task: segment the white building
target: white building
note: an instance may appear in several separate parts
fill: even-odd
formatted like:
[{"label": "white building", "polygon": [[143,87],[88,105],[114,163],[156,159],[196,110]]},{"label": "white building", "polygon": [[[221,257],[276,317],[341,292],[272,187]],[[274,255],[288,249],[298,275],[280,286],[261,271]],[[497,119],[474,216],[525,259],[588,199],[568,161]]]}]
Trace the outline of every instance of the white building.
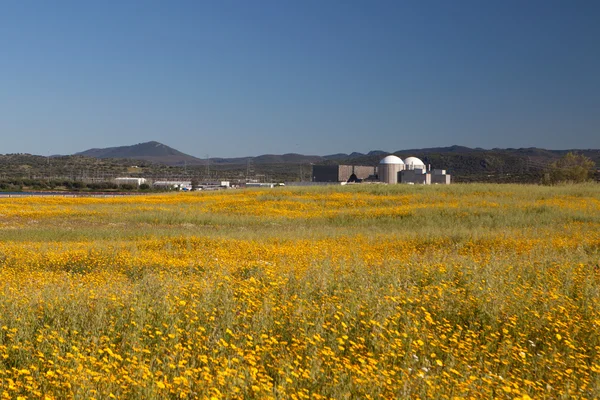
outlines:
[{"label": "white building", "polygon": [[124,184],[133,185],[139,187],[140,185],[145,183],[147,182],[145,178],[124,177],[119,177],[114,180],[117,185],[126,185]]},{"label": "white building", "polygon": [[153,183],[153,186],[159,188],[167,188],[179,190],[191,190],[192,188],[191,181],[157,181]]},{"label": "white building", "polygon": [[278,185],[274,183],[258,182],[248,182],[244,185],[248,188],[253,188],[262,187],[273,188]]}]

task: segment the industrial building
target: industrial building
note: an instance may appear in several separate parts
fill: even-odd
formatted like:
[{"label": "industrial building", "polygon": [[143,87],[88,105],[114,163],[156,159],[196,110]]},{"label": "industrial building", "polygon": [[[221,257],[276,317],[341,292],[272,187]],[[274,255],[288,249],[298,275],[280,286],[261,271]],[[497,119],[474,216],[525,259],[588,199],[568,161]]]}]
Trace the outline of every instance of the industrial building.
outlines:
[{"label": "industrial building", "polygon": [[114,179],[114,182],[118,185],[125,185],[125,184],[129,185],[133,185],[138,187],[142,184],[147,183],[146,179],[144,178],[130,177],[119,177]]},{"label": "industrial building", "polygon": [[227,189],[231,187],[230,182],[228,181],[215,181],[195,183],[196,184],[192,185],[192,181],[157,181],[152,184],[156,188],[176,190],[186,191],[197,190],[214,190]]},{"label": "industrial building", "polygon": [[398,157],[393,155],[388,155],[380,161],[379,165],[377,169],[379,181],[385,183],[390,184],[394,184],[398,183],[397,175],[400,171],[404,170],[405,165],[403,161]]},{"label": "industrial building", "polygon": [[245,185],[245,187],[250,188],[275,188],[273,187],[279,186],[279,184],[270,182],[247,182]]},{"label": "industrial building", "polygon": [[181,190],[188,191],[192,189],[192,186],[191,181],[155,181],[152,185],[156,188],[164,189]]},{"label": "industrial building", "polygon": [[330,182],[334,183],[345,182],[352,182],[361,181],[370,178],[375,178],[377,172],[376,167],[366,166],[338,165],[313,165],[312,172],[312,182]]},{"label": "industrial building", "polygon": [[378,167],[378,176],[380,181],[389,184],[395,184],[399,183],[406,184],[451,184],[451,175],[447,174],[446,170],[440,169],[431,170],[430,166],[426,166],[419,158],[413,157],[407,157],[404,161],[398,157],[390,154],[381,160]]},{"label": "industrial building", "polygon": [[426,166],[420,158],[412,157],[408,157],[404,160],[394,155],[388,155],[382,159],[377,167],[365,166],[337,165],[313,165],[312,182],[329,182],[333,183],[358,182],[365,180],[374,180],[388,184],[451,184],[451,175],[447,174],[445,169],[437,169],[431,170],[430,166]]}]

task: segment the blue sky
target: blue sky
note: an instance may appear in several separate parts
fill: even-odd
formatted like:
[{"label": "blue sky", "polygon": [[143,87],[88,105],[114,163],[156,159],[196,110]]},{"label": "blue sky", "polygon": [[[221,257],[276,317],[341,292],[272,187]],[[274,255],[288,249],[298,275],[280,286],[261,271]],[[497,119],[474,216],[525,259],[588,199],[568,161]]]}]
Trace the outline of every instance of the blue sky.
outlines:
[{"label": "blue sky", "polygon": [[474,147],[600,148],[600,1],[485,1],[319,0],[69,1],[1,0],[0,6],[0,153],[68,154],[94,147],[109,147],[156,140],[196,156],[235,156],[293,152],[321,155],[340,152],[404,149],[458,144]]}]

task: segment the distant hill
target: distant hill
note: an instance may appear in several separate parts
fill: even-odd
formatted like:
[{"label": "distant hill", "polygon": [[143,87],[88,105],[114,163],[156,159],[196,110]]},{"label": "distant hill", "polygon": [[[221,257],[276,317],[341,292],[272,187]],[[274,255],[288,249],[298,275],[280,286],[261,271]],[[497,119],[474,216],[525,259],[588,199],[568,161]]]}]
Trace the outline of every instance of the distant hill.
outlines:
[{"label": "distant hill", "polygon": [[206,161],[184,153],[158,142],[152,141],[129,146],[125,146],[105,148],[93,148],[74,155],[104,159],[109,158],[120,158],[142,160],[163,164],[172,165],[197,165],[206,164]]},{"label": "distant hill", "polygon": [[382,157],[391,153],[380,150],[374,150],[367,153],[354,152],[349,154],[343,153],[338,153],[330,155],[323,156],[323,160],[341,160],[354,159],[361,158],[367,156],[380,156]]},{"label": "distant hill", "polygon": [[[401,150],[390,152],[376,150],[366,153],[354,152],[349,154],[341,153],[322,156],[290,153],[280,155],[268,154],[251,157],[217,158],[210,158],[211,171],[228,176],[234,175],[243,176],[250,170],[270,176],[292,177],[301,170],[297,166],[303,166],[309,171],[311,164],[330,164],[377,165],[381,158],[388,154],[394,154],[402,158],[410,156],[418,157],[433,168],[447,169],[454,177],[456,182],[488,181],[493,182],[539,182],[549,164],[571,151],[587,156],[600,166],[600,150],[594,149],[552,150],[533,148],[482,149],[455,145],[454,146]],[[153,141],[130,146],[125,146],[100,149],[91,149],[76,155],[100,159],[112,159],[119,163],[125,160],[151,163],[157,165],[153,170],[157,169],[159,165],[174,167],[202,167],[206,165],[206,161],[181,152],[158,142]],[[253,164],[254,168],[249,168],[249,164]]]},{"label": "distant hill", "polygon": [[550,150],[538,148],[510,148],[504,149],[496,148],[492,149],[472,148],[454,145],[455,146],[428,148],[398,150],[393,152],[373,151],[366,154],[358,153],[345,154],[341,153],[324,156],[324,160],[332,160],[348,162],[362,161],[368,163],[372,163],[376,162],[383,156],[389,154],[394,154],[403,158],[410,156],[415,156],[421,158],[436,155],[445,155],[446,157],[457,156],[470,156],[483,158],[487,155],[506,157],[510,156],[525,159],[533,163],[548,164],[563,156],[569,152],[573,152],[585,155],[600,165],[600,150],[596,149],[580,149],[558,150]]},{"label": "distant hill", "polygon": [[317,163],[321,162],[325,159],[320,156],[308,155],[304,155],[293,153],[289,153],[281,155],[268,154],[252,157],[226,158],[211,158],[210,160],[211,164],[222,164],[237,165],[246,164],[250,161],[256,164],[296,164]]},{"label": "distant hill", "polygon": [[[210,158],[210,168],[206,168],[206,160],[191,156],[157,142],[148,142],[135,145],[100,149],[91,149],[78,155],[47,157],[25,154],[14,154],[0,155],[0,181],[12,180],[10,185],[18,185],[21,180],[77,180],[99,182],[109,180],[119,176],[141,176],[152,179],[219,179],[239,181],[253,176],[262,179],[277,181],[292,181],[311,179],[311,164],[328,164],[377,165],[383,156],[391,153],[403,158],[410,156],[418,157],[433,168],[447,169],[452,175],[455,182],[498,182],[539,183],[550,164],[570,151],[585,155],[594,161],[600,169],[600,149],[550,150],[535,148],[482,149],[456,146],[403,150],[392,152],[377,150],[366,153],[341,153],[324,156],[306,155],[291,153],[280,155],[269,154],[255,157]],[[597,177],[600,181],[600,172]]]},{"label": "distant hill", "polygon": [[[95,158],[106,159],[110,158],[140,160],[169,165],[206,165],[206,160],[197,158],[179,151],[161,143],[155,141],[151,141],[129,146],[125,146],[105,148],[95,148],[74,154],[76,155]],[[219,165],[244,165],[251,161],[255,164],[295,164],[316,163],[321,162],[325,159],[320,156],[296,154],[297,153],[288,153],[282,155],[268,154],[252,157],[220,158],[211,158],[209,163]]]}]

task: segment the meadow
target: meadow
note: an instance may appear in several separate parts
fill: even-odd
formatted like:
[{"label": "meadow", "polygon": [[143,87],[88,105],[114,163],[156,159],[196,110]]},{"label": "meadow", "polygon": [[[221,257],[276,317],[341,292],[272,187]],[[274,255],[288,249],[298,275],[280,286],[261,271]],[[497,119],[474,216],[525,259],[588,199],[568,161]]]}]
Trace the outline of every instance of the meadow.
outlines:
[{"label": "meadow", "polygon": [[8,399],[186,399],[459,399],[600,398],[600,186],[596,184],[556,186],[494,185],[477,184],[426,187],[373,185],[317,188],[284,188],[197,193],[180,193],[114,198],[40,198],[0,199],[0,397]]}]

